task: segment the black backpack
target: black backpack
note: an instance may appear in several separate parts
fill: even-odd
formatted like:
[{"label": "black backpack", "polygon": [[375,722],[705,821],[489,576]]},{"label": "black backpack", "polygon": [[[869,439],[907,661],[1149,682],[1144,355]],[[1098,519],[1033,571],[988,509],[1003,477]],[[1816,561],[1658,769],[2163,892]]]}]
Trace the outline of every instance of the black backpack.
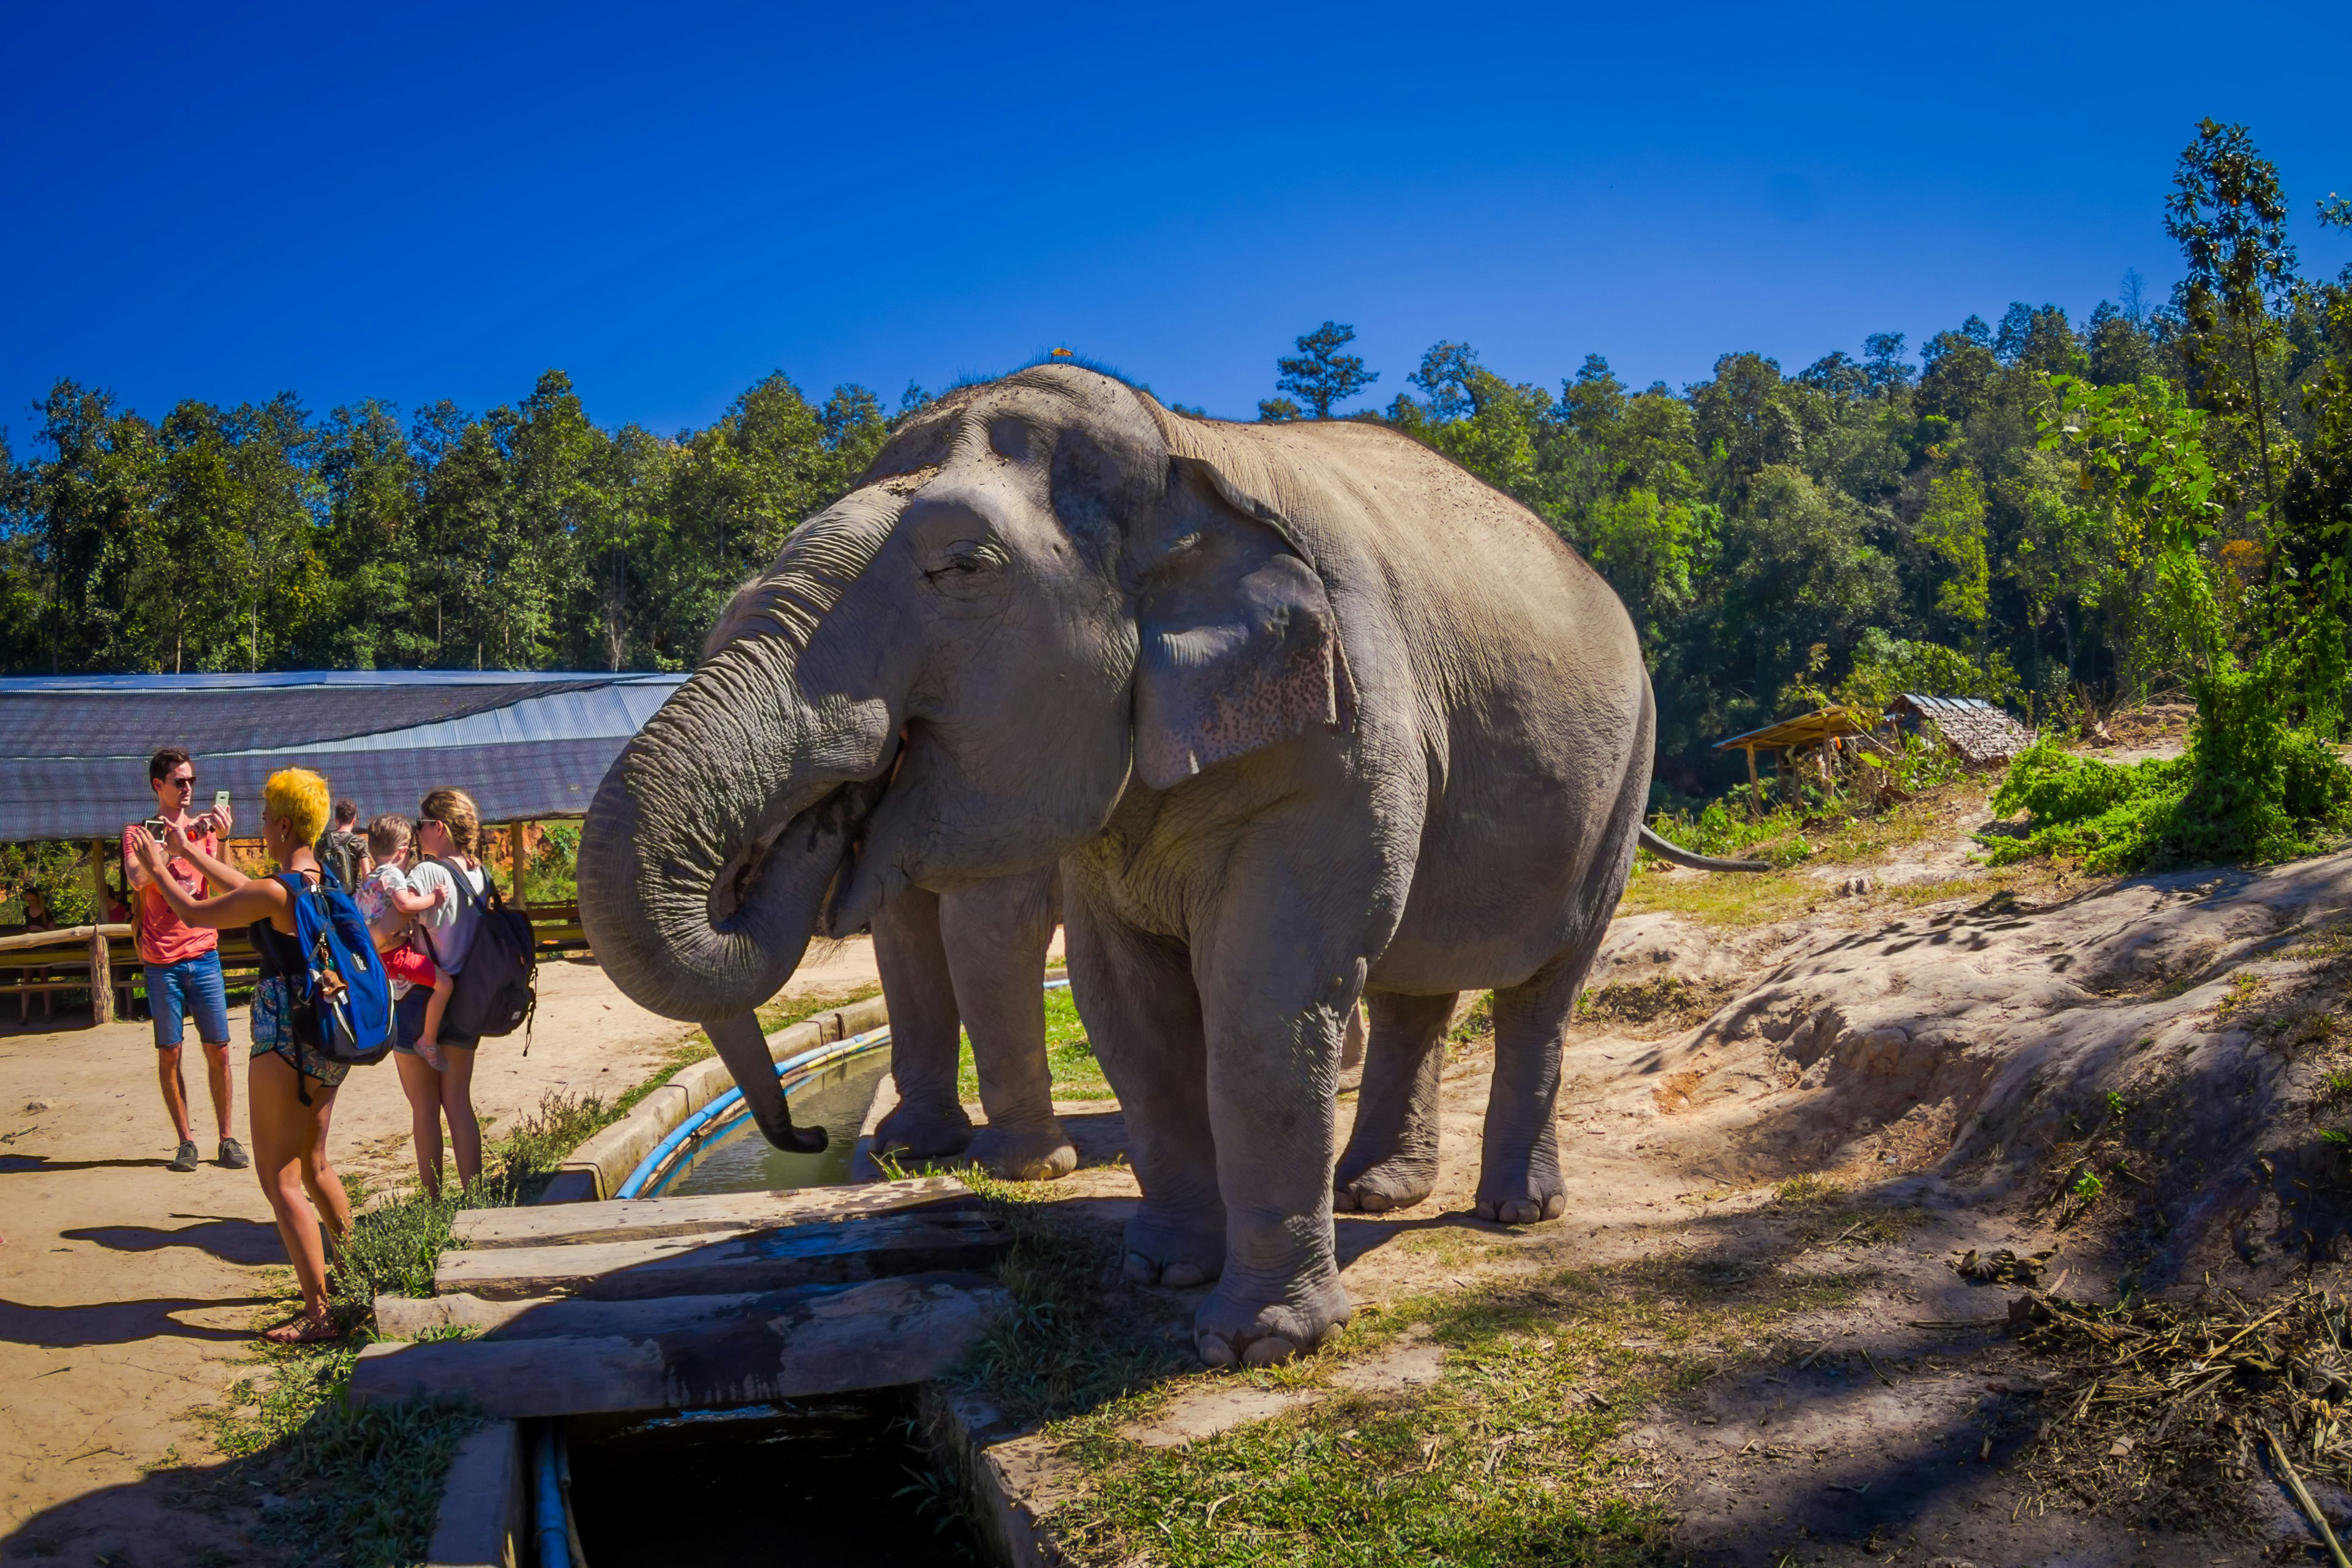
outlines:
[{"label": "black backpack", "polygon": [[436,857],[431,860],[451,875],[460,904],[482,905],[469,948],[459,958],[460,965],[444,1016],[444,1026],[464,1036],[497,1037],[509,1035],[526,1023],[535,1010],[535,937],[527,915],[506,909],[493,879],[484,871],[485,894],[477,894],[466,871],[451,861]]}]

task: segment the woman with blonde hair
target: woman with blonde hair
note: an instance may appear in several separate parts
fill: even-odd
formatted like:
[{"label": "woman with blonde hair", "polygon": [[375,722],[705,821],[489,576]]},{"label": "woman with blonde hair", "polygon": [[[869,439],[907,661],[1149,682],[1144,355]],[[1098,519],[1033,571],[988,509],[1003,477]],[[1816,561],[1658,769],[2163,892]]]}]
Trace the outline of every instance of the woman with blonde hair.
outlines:
[{"label": "woman with blonde hair", "polygon": [[[469,1187],[481,1174],[481,1138],[469,1092],[478,1037],[456,1028],[444,1016],[436,1035],[444,1064],[436,1068],[416,1052],[429,994],[413,988],[396,1009],[394,1051],[402,1085],[412,1109],[412,1136],[422,1187],[428,1197],[440,1194],[445,1115],[459,1183]],[[423,858],[407,878],[411,890],[440,900],[417,919],[417,931],[438,971],[453,976],[460,974],[482,913],[487,874],[478,858],[480,827],[479,808],[467,791],[445,786],[429,792],[420,802],[415,843]]]},{"label": "woman with blonde hair", "polygon": [[[269,775],[264,789],[262,831],[267,852],[280,871],[255,879],[191,843],[178,824],[168,825],[162,845],[141,835],[135,847],[153,886],[187,924],[218,929],[246,924],[261,966],[251,1009],[252,1049],[247,1068],[253,1165],[303,1293],[301,1314],[262,1336],[275,1343],[300,1343],[337,1337],[328,1304],[327,1249],[320,1237],[320,1222],[339,1252],[352,1224],[348,1198],[325,1151],[334,1098],[350,1068],[322,1060],[298,1042],[291,1026],[292,985],[307,983],[307,966],[296,935],[294,894],[318,888],[321,877],[312,847],[329,820],[330,798],[326,780],[310,770],[289,768]],[[218,892],[208,898],[192,897],[166,870],[170,856],[194,864]]]}]

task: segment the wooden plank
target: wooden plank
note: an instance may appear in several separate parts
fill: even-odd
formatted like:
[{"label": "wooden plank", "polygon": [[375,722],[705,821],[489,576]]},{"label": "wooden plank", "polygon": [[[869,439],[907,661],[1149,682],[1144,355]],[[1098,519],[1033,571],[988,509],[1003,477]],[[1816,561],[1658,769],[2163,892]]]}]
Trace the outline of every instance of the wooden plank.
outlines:
[{"label": "wooden plank", "polygon": [[527,892],[527,825],[518,821],[510,826],[510,843],[512,895],[510,901],[518,910],[528,915],[529,910]]},{"label": "wooden plank", "polygon": [[475,1249],[567,1245],[728,1233],[913,1211],[940,1212],[979,1207],[977,1194],[954,1176],[930,1176],[877,1184],[463,1211],[452,1221],[453,1237]]},{"label": "wooden plank", "polygon": [[933,1269],[988,1268],[1011,1244],[1005,1228],[984,1215],[953,1213],[937,1215],[920,1213],[880,1215],[851,1223],[821,1223],[716,1237],[688,1237],[547,1247],[521,1247],[445,1252],[434,1278],[436,1294],[471,1293],[492,1300],[568,1294],[609,1300],[674,1295],[773,1290],[793,1286],[878,1279]]},{"label": "wooden plank", "polygon": [[494,1301],[466,1293],[422,1298],[378,1296],[374,1308],[376,1331],[383,1338],[414,1338],[429,1331],[453,1327],[472,1329],[494,1339],[635,1336],[672,1330],[726,1314],[746,1312],[787,1296],[811,1299],[859,1286],[815,1285],[779,1291],[670,1296],[614,1301],[557,1296]]},{"label": "wooden plank", "polygon": [[359,1405],[412,1400],[466,1401],[499,1419],[738,1405],[927,1381],[952,1372],[1012,1304],[1009,1292],[978,1276],[927,1274],[878,1280],[830,1291],[779,1290],[716,1310],[707,1302],[640,1303],[618,1331],[528,1337],[507,1332],[471,1341],[374,1344],[362,1352],[350,1382],[350,1398]]},{"label": "wooden plank", "polygon": [[39,931],[24,931],[0,936],[0,952],[15,952],[55,947],[61,950],[60,961],[70,961],[79,956],[90,938],[95,935],[110,939],[132,937],[135,929],[130,924],[107,923],[92,925],[88,924]]}]

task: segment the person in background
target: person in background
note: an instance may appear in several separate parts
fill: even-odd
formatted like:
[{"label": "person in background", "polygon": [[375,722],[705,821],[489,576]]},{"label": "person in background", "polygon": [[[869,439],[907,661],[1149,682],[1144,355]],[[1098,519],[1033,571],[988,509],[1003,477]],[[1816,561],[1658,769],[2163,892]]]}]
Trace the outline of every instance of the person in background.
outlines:
[{"label": "person in background", "polygon": [[373,864],[353,895],[387,973],[395,1005],[417,984],[434,992],[426,1005],[415,1054],[436,1073],[446,1072],[446,1061],[437,1044],[439,1026],[454,984],[411,940],[416,919],[455,895],[446,881],[432,897],[412,889],[404,868],[414,826],[398,814],[383,814],[372,820],[367,830],[368,855]]},{"label": "person in background", "polygon": [[[436,1071],[418,1053],[417,1043],[424,1036],[429,997],[413,989],[395,1010],[395,1057],[403,1088],[411,1105],[413,1139],[423,1190],[432,1197],[439,1194],[443,1145],[442,1121],[446,1116],[449,1145],[461,1184],[468,1186],[480,1176],[480,1132],[469,1093],[478,1038],[440,1022],[436,1039],[446,1064]],[[479,923],[486,874],[478,860],[479,815],[475,800],[464,790],[442,787],[426,794],[420,805],[415,844],[425,858],[407,873],[410,891],[435,899],[435,908],[418,916],[417,933],[437,971],[456,981]],[[466,879],[463,891],[451,875],[451,867]]]},{"label": "person in background", "polygon": [[357,829],[360,813],[357,804],[347,798],[335,801],[332,826],[321,838],[316,851],[321,865],[333,870],[346,892],[354,890],[368,869],[365,861],[367,848],[366,837]]},{"label": "person in background", "polygon": [[[24,930],[28,932],[56,930],[57,926],[49,909],[46,894],[39,889],[27,888],[23,895],[26,916]],[[34,984],[45,983],[50,972],[45,968],[24,968],[14,971],[18,984]],[[21,1024],[27,1023],[34,992],[18,992]],[[38,992],[45,1020],[52,1017],[52,992]]]},{"label": "person in background", "polygon": [[[245,923],[260,963],[252,1005],[248,1089],[257,1175],[304,1297],[300,1313],[262,1336],[276,1343],[302,1343],[336,1338],[328,1298],[327,1241],[340,1253],[352,1225],[348,1196],[325,1152],[333,1105],[349,1068],[322,1060],[299,1042],[290,1021],[297,986],[308,985],[307,959],[296,937],[294,894],[323,884],[314,847],[329,817],[326,780],[310,770],[289,768],[270,775],[263,790],[262,827],[266,851],[281,871],[254,879],[196,847],[176,823],[168,826],[165,845],[142,841],[139,862],[179,920],[210,931]],[[166,851],[191,861],[221,892],[208,899],[193,897],[166,872]]]},{"label": "person in background", "polygon": [[[199,1161],[181,1060],[185,1016],[194,1013],[217,1129],[217,1160],[225,1168],[244,1169],[251,1162],[231,1132],[234,1090],[228,1060],[229,1035],[226,993],[214,929],[191,925],[179,916],[162,886],[166,880],[190,899],[204,897],[207,879],[196,858],[180,856],[161,858],[154,871],[141,850],[152,842],[142,824],[123,830],[124,871],[136,901],[135,939],[149,999],[161,1091],[179,1138],[178,1150],[168,1169],[193,1173]],[[235,816],[226,805],[198,817],[188,811],[196,789],[195,772],[185,750],[170,746],[154,752],[148,768],[160,819],[201,853],[201,861],[216,862]]]}]

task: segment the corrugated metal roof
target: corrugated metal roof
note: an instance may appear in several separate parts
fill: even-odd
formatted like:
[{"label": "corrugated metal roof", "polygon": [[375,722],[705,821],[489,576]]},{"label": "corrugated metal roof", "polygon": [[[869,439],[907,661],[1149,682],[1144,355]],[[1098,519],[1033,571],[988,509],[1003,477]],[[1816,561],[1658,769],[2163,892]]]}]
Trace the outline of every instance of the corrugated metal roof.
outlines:
[{"label": "corrugated metal roof", "polygon": [[473,792],[489,821],[579,816],[622,746],[686,678],[676,674],[391,671],[0,679],[0,841],[110,837],[153,810],[145,761],[161,745],[181,744],[195,758],[200,805],[226,787],[248,823],[267,773],[290,764],[314,767],[368,816],[385,810],[412,813],[426,789],[455,784]]}]

